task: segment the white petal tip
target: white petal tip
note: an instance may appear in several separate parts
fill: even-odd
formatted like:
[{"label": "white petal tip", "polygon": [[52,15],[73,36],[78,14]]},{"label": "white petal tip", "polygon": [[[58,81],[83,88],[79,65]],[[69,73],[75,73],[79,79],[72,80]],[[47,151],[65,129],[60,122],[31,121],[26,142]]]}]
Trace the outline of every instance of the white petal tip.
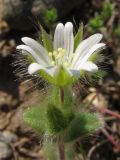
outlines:
[{"label": "white petal tip", "polygon": [[73,28],[73,24],[71,22],[67,22],[65,25],[66,28]]},{"label": "white petal tip", "polygon": [[94,34],[97,36],[98,39],[99,37],[100,41],[103,37],[104,36],[100,33],[98,33]]},{"label": "white petal tip", "polygon": [[21,45],[19,45],[15,48],[19,50],[20,49],[22,49]]},{"label": "white petal tip", "polygon": [[64,27],[62,23],[58,23],[56,27],[57,28],[63,28]]},{"label": "white petal tip", "polygon": [[29,37],[22,37],[21,40],[22,41],[24,42],[24,40],[27,40],[25,39]]},{"label": "white petal tip", "polygon": [[34,74],[36,72],[41,69],[40,65],[36,63],[33,63],[29,65],[28,68],[28,73],[30,74]]}]

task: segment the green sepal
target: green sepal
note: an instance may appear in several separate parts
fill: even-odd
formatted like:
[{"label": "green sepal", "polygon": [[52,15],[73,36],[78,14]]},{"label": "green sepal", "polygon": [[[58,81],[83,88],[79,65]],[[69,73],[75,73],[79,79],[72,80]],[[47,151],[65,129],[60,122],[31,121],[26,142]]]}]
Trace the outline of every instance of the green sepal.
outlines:
[{"label": "green sepal", "polygon": [[102,70],[99,70],[94,73],[90,73],[90,77],[88,74],[89,78],[90,83],[98,83],[99,81],[103,79],[106,74],[106,72]]},{"label": "green sepal", "polygon": [[56,72],[54,76],[52,76],[45,71],[44,70],[40,70],[39,69],[38,74],[41,76],[50,83],[55,85],[56,86],[63,87],[67,85],[69,85],[75,82],[76,80],[77,82],[77,78],[70,75],[63,67],[59,67],[58,71]]},{"label": "green sepal", "polygon": [[43,106],[38,107],[32,106],[34,107],[31,107],[25,110],[23,114],[23,120],[34,129],[39,133],[43,133],[45,130],[45,120],[46,122],[45,115],[45,111]]},{"label": "green sepal", "polygon": [[96,131],[101,127],[101,123],[97,116],[94,114],[87,112],[83,112],[85,113],[80,113],[77,115],[76,116],[71,122],[69,125],[69,126],[65,131],[64,135],[64,139],[66,142],[70,142],[75,140],[79,138],[81,138],[87,136]]},{"label": "green sepal", "polygon": [[55,134],[63,130],[67,125],[66,119],[60,109],[56,107],[52,104],[50,104],[47,106],[46,117],[47,115],[48,125],[48,129],[49,127],[48,132],[50,132],[50,134]]},{"label": "green sepal", "polygon": [[49,52],[53,52],[53,44],[51,39],[48,33],[44,30],[42,26],[40,26],[42,35],[41,34],[42,38],[43,44],[47,51]]},{"label": "green sepal", "polygon": [[29,64],[36,62],[35,61],[34,57],[26,51],[24,51],[24,55],[23,53],[25,59],[26,59]]},{"label": "green sepal", "polygon": [[53,77],[44,70],[39,70],[37,73],[42,77],[48,82],[52,84],[55,84],[56,86],[55,78]]},{"label": "green sepal", "polygon": [[74,52],[75,50],[79,44],[83,39],[83,23],[81,23],[78,30],[77,34],[75,35],[74,42]]},{"label": "green sepal", "polygon": [[93,61],[91,62],[98,64],[96,63],[100,63],[104,61],[104,56],[101,54],[97,52],[93,53],[95,54],[92,54],[88,60],[89,61]]},{"label": "green sepal", "polygon": [[65,68],[61,66],[55,76],[55,81],[57,86],[61,87],[65,87],[63,86],[69,85],[76,81],[76,78],[70,75],[66,69],[65,71]]}]

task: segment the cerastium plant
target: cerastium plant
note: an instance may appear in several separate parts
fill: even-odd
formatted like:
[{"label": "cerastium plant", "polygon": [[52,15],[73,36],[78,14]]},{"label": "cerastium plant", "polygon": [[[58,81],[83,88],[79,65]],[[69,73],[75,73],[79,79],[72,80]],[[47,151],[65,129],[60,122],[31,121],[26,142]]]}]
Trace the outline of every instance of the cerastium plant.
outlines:
[{"label": "cerastium plant", "polygon": [[74,150],[73,146],[78,139],[88,136],[98,130],[99,130],[102,124],[101,119],[96,114],[91,112],[75,102],[76,100],[75,95],[71,87],[82,78],[85,76],[90,78],[99,72],[98,63],[101,62],[102,58],[101,54],[97,52],[99,52],[105,47],[105,43],[100,43],[102,36],[100,33],[95,34],[84,40],[83,40],[83,28],[82,24],[74,38],[73,31],[73,24],[70,22],[68,22],[64,25],[60,22],[56,27],[54,35],[53,42],[49,36],[43,28],[41,28],[42,32],[42,37],[43,45],[33,39],[28,37],[24,37],[21,39],[24,44],[16,46],[18,50],[21,50],[21,54],[25,55],[30,64],[29,63],[28,69],[28,73],[33,76],[38,75],[42,77],[47,81],[52,84],[43,102],[36,107],[29,107],[23,114],[23,120],[39,133],[44,135],[45,139],[43,143],[43,147],[45,155],[51,160],[58,159],[64,160],[69,159],[67,160],[73,159],[74,155]]}]

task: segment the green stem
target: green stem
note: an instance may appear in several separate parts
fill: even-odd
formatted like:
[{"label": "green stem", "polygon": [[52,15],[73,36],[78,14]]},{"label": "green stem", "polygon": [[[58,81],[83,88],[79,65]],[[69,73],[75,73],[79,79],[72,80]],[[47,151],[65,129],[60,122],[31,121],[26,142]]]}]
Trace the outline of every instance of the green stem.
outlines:
[{"label": "green stem", "polygon": [[62,105],[64,102],[64,90],[61,86],[60,91],[60,101]]}]

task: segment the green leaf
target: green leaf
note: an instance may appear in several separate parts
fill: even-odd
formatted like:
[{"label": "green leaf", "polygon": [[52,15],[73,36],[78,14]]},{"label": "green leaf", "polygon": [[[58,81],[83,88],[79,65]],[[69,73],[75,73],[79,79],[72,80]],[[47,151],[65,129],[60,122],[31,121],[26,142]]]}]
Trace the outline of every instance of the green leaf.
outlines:
[{"label": "green leaf", "polygon": [[83,39],[83,23],[81,23],[78,30],[77,34],[75,35],[74,44],[74,52],[75,50],[79,44]]},{"label": "green leaf", "polygon": [[104,23],[102,18],[101,17],[101,16],[96,13],[94,18],[89,21],[90,28],[91,27],[94,29],[98,29],[103,26],[103,22]]},{"label": "green leaf", "polygon": [[58,17],[56,8],[50,8],[52,9],[47,9],[44,14],[44,19],[45,23],[49,26],[49,25],[52,26],[56,21]]},{"label": "green leaf", "polygon": [[42,107],[31,107],[25,110],[23,114],[23,120],[34,129],[40,133],[41,133],[45,131],[45,123],[46,119],[45,118],[45,114],[44,107],[40,106]]},{"label": "green leaf", "polygon": [[55,134],[63,130],[66,126],[67,125],[66,120],[63,114],[60,110],[60,109],[56,107],[52,104],[49,104],[47,107],[46,115],[48,120],[48,123],[49,131],[51,134]]},{"label": "green leaf", "polygon": [[104,20],[104,21],[108,19],[110,19],[111,15],[112,16],[115,9],[115,3],[111,3],[109,0],[105,0],[103,4],[102,11],[101,15]]},{"label": "green leaf", "polygon": [[75,140],[79,138],[81,138],[87,136],[96,131],[101,127],[101,122],[99,118],[94,114],[87,112],[83,112],[85,113],[80,113],[72,120],[64,134],[64,139],[66,142],[70,142]]},{"label": "green leaf", "polygon": [[44,30],[42,26],[40,26],[42,35],[41,34],[42,38],[43,44],[45,48],[46,48],[48,52],[53,52],[53,44],[51,39],[48,33]]}]

